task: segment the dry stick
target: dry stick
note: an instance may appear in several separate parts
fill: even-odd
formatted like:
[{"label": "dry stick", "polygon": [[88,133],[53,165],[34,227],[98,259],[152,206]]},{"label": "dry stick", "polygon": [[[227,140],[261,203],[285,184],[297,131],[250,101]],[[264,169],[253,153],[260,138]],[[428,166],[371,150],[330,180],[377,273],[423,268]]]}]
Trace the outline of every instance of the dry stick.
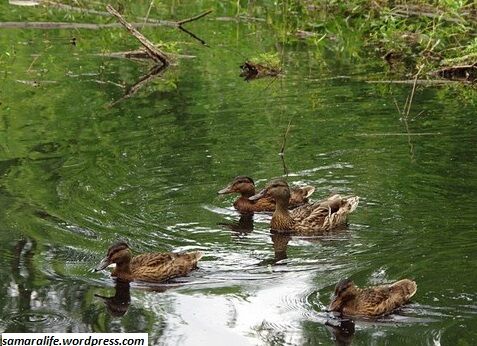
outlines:
[{"label": "dry stick", "polygon": [[107,5],[106,9],[110,13],[117,18],[117,19],[135,38],[139,40],[142,45],[146,48],[146,51],[151,58],[158,63],[160,62],[165,66],[169,65],[169,60],[166,54],[156,47],[143,35],[124,19],[111,5]]}]

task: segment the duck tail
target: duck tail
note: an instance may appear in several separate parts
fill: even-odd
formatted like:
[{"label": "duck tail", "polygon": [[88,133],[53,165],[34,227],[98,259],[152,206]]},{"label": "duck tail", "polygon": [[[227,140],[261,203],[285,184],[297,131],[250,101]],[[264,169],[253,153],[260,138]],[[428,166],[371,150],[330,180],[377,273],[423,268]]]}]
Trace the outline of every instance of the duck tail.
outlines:
[{"label": "duck tail", "polygon": [[198,261],[204,256],[203,252],[199,251],[197,251],[191,254],[195,255],[194,256],[196,261]]},{"label": "duck tail", "polygon": [[390,289],[394,292],[406,297],[406,300],[408,300],[413,296],[414,296],[417,290],[417,286],[416,282],[409,279],[402,279],[390,285]]},{"label": "duck tail", "polygon": [[359,197],[357,196],[346,197],[347,204],[349,209],[348,208],[348,213],[352,213],[357,207],[359,203]]},{"label": "duck tail", "polygon": [[309,198],[315,191],[315,187],[313,186],[306,185],[308,186],[305,186],[301,188],[304,192],[305,194],[304,198]]}]

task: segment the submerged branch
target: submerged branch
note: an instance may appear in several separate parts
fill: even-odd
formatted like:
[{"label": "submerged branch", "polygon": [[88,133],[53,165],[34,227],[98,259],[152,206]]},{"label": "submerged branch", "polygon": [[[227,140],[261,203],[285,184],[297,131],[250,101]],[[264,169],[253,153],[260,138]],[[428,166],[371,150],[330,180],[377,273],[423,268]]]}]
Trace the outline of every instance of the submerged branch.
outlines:
[{"label": "submerged branch", "polygon": [[109,106],[112,107],[122,101],[131,97],[137,93],[138,91],[152,80],[163,74],[165,72],[167,65],[157,65],[152,68],[148,73],[140,78],[136,83],[131,86],[127,88],[127,90],[123,96],[110,104]]}]

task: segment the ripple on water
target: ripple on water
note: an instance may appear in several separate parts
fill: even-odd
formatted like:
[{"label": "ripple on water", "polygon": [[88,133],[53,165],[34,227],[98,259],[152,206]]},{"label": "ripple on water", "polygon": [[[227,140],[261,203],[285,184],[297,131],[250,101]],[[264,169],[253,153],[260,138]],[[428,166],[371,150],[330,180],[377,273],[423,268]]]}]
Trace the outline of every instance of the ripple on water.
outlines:
[{"label": "ripple on water", "polygon": [[15,314],[5,316],[5,320],[10,322],[10,329],[15,329],[19,327],[26,331],[34,332],[54,331],[56,330],[63,331],[71,324],[71,320],[66,316],[55,311],[43,310],[31,311]]}]

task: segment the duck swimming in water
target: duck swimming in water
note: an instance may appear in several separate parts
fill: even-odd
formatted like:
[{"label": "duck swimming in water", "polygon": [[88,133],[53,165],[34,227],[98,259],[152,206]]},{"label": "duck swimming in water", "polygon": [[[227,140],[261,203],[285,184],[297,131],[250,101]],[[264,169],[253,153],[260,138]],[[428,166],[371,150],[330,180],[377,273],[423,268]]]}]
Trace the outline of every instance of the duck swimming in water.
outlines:
[{"label": "duck swimming in water", "polygon": [[[242,213],[264,212],[268,211],[271,212],[275,210],[275,201],[271,198],[262,198],[254,200],[250,200],[248,199],[256,193],[254,181],[250,177],[244,176],[237,176],[228,186],[218,192],[218,194],[240,193],[240,197],[234,202],[235,209]],[[306,186],[302,187],[296,187],[291,189],[288,207],[290,208],[294,208],[308,203],[308,198],[312,195],[315,190],[315,188],[311,186]]]},{"label": "duck swimming in water", "polygon": [[417,290],[417,286],[414,281],[407,279],[403,279],[388,285],[377,286],[364,289],[359,288],[350,279],[343,279],[336,285],[333,299],[329,307],[330,311],[338,312],[350,316],[358,315],[360,316],[375,317],[385,315],[407,303]]},{"label": "duck swimming in water", "polygon": [[203,255],[201,252],[179,253],[147,253],[132,257],[130,249],[126,242],[118,242],[109,247],[106,257],[101,262],[98,266],[95,271],[103,270],[112,263],[117,264],[111,274],[112,277],[116,277],[118,280],[128,282],[136,280],[151,282],[162,282],[177,277],[184,276],[197,267],[197,263]]},{"label": "duck swimming in water", "polygon": [[269,182],[265,188],[257,194],[248,198],[253,201],[266,197],[272,197],[276,202],[276,208],[273,214],[271,222],[271,230],[277,232],[283,232],[300,234],[304,235],[322,233],[347,224],[347,215],[355,210],[359,202],[359,198],[355,196],[347,197],[342,197],[339,195],[334,195],[323,201],[303,205],[292,210],[288,210],[290,195],[290,189],[287,182],[283,179],[279,178]]}]

